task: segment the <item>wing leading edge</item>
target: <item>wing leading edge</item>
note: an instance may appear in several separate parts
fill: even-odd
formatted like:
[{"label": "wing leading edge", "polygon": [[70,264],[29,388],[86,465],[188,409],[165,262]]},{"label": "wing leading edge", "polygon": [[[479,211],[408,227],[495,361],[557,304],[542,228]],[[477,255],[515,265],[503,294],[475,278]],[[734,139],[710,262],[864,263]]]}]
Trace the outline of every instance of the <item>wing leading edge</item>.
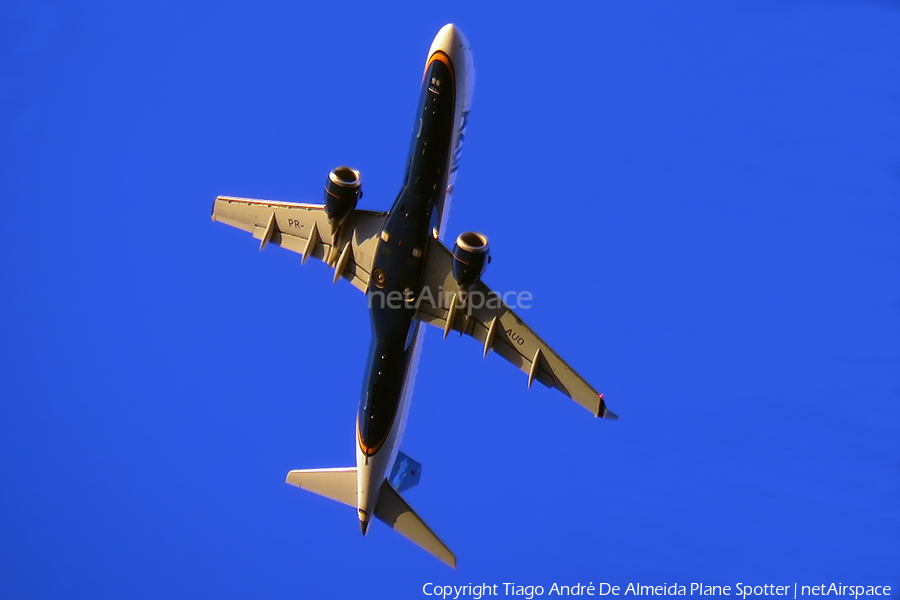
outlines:
[{"label": "wing leading edge", "polygon": [[569,366],[508,307],[503,303],[501,298],[482,282],[478,282],[469,292],[478,292],[485,301],[480,307],[467,307],[460,303],[460,290],[452,274],[452,252],[437,239],[430,239],[426,265],[424,286],[429,289],[436,302],[426,301],[420,296],[416,317],[421,321],[442,328],[445,337],[452,330],[471,336],[483,344],[485,357],[490,349],[528,375],[528,388],[535,381],[560,391],[597,416],[609,419],[619,418],[606,407],[603,397]]}]

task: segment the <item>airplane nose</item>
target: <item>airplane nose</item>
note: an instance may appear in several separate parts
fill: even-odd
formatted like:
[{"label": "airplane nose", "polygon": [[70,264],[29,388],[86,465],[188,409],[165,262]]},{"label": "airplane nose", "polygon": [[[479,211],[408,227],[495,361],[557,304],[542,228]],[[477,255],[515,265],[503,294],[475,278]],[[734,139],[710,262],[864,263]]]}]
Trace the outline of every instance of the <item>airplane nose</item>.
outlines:
[{"label": "airplane nose", "polygon": [[471,102],[471,96],[474,85],[475,77],[474,65],[471,54],[471,47],[463,31],[452,22],[442,27],[431,46],[429,57],[431,57],[435,51],[440,50],[449,56],[454,68],[459,87],[467,92],[464,101],[464,109],[467,110]]},{"label": "airplane nose", "polygon": [[457,30],[456,26],[452,23],[448,23],[439,30],[439,35],[444,36],[442,37],[450,38],[456,34]]},{"label": "airplane nose", "polygon": [[457,53],[464,48],[468,48],[469,44],[461,29],[452,23],[446,23],[441,29],[435,37],[432,47],[432,51],[440,49],[447,53],[450,57]]},{"label": "airplane nose", "polygon": [[457,48],[468,45],[466,42],[461,30],[454,23],[450,23],[441,28],[436,37],[441,41],[440,46],[449,54]]}]

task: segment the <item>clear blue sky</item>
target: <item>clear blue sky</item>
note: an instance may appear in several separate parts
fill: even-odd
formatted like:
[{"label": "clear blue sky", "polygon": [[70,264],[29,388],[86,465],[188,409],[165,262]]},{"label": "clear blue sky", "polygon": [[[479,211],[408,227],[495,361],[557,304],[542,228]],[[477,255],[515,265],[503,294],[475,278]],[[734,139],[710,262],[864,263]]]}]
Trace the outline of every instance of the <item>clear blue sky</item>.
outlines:
[{"label": "clear blue sky", "polygon": [[[489,3],[379,3],[11,2],[0,8],[0,138],[2,142],[0,249],[0,593],[3,598],[420,598],[422,584],[642,582],[900,584],[900,5],[885,1],[640,2],[533,3],[504,9]],[[353,465],[354,424],[370,330],[364,298],[345,281],[333,286],[326,268],[274,247],[260,254],[250,236],[208,220],[217,193],[318,203],[328,170],[343,163],[362,170],[366,208],[388,208],[400,186],[424,60],[433,35],[448,21],[458,23],[472,43],[478,77],[448,233],[477,229],[491,238],[493,261],[484,278],[495,289],[532,291],[534,303],[522,317],[600,390],[622,421],[603,423],[556,392],[526,388],[524,375],[469,340],[428,333],[403,449],[424,464],[422,481],[406,498],[459,556],[456,573],[378,523],[363,540],[353,510],[283,484],[288,469]]]}]

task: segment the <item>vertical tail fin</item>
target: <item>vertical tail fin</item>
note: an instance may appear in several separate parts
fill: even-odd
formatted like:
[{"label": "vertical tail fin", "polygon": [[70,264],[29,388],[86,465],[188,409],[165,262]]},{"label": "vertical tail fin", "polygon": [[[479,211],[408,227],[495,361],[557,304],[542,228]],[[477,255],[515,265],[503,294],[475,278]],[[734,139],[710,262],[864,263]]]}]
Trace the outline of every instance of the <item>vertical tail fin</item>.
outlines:
[{"label": "vertical tail fin", "polygon": [[398,452],[394,465],[387,480],[397,492],[402,492],[418,484],[421,475],[422,465],[402,452]]},{"label": "vertical tail fin", "polygon": [[381,487],[374,516],[408,539],[453,568],[456,569],[456,558],[447,547],[413,510],[386,480]]}]

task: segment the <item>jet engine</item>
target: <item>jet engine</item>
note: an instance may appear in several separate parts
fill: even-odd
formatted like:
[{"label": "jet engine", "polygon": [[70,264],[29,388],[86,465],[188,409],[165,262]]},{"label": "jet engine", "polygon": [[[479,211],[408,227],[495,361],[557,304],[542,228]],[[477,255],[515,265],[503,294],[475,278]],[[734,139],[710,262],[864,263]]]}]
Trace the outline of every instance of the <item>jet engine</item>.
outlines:
[{"label": "jet engine", "polygon": [[325,211],[331,225],[336,228],[340,226],[354,209],[358,201],[362,196],[360,171],[341,165],[330,172],[325,187]]},{"label": "jet engine", "polygon": [[479,281],[487,265],[490,261],[488,238],[483,234],[472,232],[463,232],[457,239],[452,251],[453,257],[452,269],[455,280],[462,290],[466,290]]}]

